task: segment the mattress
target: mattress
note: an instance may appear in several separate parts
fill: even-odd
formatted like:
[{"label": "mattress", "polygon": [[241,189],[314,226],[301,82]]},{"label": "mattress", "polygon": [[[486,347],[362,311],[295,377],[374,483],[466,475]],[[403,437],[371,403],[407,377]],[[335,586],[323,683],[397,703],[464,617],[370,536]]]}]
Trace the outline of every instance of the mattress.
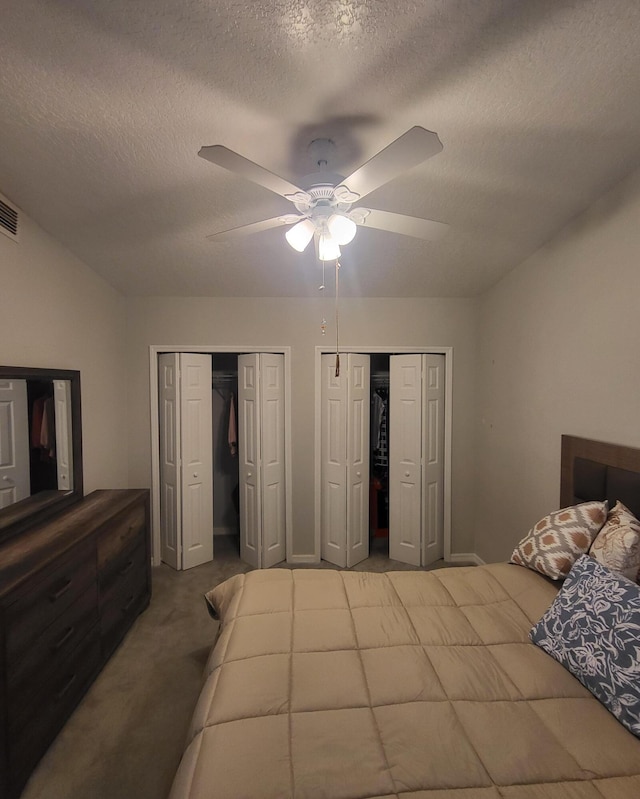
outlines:
[{"label": "mattress", "polygon": [[375,799],[626,799],[640,795],[640,740],[630,733],[566,669],[529,641],[528,633],[556,597],[557,586],[531,570],[506,564],[378,574],[345,571],[272,569],[235,576],[216,587],[207,597],[221,620],[219,637],[211,654],[170,799]]}]

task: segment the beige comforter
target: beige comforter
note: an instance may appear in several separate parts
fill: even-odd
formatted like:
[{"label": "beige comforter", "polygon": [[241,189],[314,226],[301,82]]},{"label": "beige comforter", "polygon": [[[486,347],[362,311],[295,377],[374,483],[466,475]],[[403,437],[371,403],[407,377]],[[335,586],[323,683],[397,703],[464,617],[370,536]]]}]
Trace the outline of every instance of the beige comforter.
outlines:
[{"label": "beige comforter", "polygon": [[211,599],[222,619],[221,634],[209,660],[205,682],[193,719],[184,754],[170,799],[292,799],[391,799],[629,799],[640,796],[640,741],[629,732],[559,664],[527,640],[529,630],[553,600],[556,588],[534,572],[514,565],[498,564],[481,567],[378,574],[324,570],[267,570],[236,576],[211,591]]}]

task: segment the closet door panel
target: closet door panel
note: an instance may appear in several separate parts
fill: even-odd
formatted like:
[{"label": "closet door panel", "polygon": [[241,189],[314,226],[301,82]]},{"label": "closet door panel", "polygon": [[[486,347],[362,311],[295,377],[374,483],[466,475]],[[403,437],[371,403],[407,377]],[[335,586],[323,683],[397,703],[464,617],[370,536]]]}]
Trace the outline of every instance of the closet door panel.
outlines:
[{"label": "closet door panel", "polygon": [[389,554],[392,559],[418,566],[421,562],[422,462],[422,354],[407,354],[390,356],[389,440]]},{"label": "closet door panel", "polygon": [[180,388],[179,383],[179,353],[164,353],[159,356],[159,404],[160,474],[161,560],[176,569],[182,569],[181,530],[181,488],[179,454],[180,450],[179,407]]},{"label": "closet door panel", "polygon": [[335,374],[335,355],[322,355],[321,414],[321,536],[322,558],[341,567],[351,567],[369,556],[368,508],[369,472],[370,400],[369,393],[370,375],[369,356],[355,353],[343,354],[340,375]]},{"label": "closet door panel", "polygon": [[335,355],[325,355],[321,356],[321,520],[321,557],[334,565],[345,567],[347,563],[347,475],[346,468],[347,446],[347,401],[346,382],[344,372],[339,376],[335,376]]},{"label": "closet door panel", "polygon": [[211,488],[213,477],[211,373],[211,356],[206,354],[181,353],[181,420],[182,504],[182,568],[187,569],[211,561],[213,557],[213,496]]},{"label": "closet door panel", "polygon": [[0,381],[0,509],[30,496],[29,445],[27,382],[22,379],[10,379]]},{"label": "closet door panel", "polygon": [[260,366],[261,396],[262,508],[262,553],[263,567],[267,568],[284,560],[286,556],[284,427],[284,356],[280,354],[262,353],[259,358]]},{"label": "closet door panel", "polygon": [[347,566],[352,567],[369,556],[369,526],[368,511],[369,477],[370,391],[370,360],[368,355],[349,353],[347,360],[348,369],[347,376],[348,383],[347,456],[348,490],[347,499]]},{"label": "closet door panel", "polygon": [[240,494],[240,540],[241,558],[255,568],[262,568],[262,510],[260,458],[260,413],[259,354],[245,354],[238,357],[238,414],[239,418],[238,439]]},{"label": "closet door panel", "polygon": [[59,490],[69,490],[73,488],[73,466],[71,408],[71,385],[69,380],[53,380],[56,451],[57,481]]},{"label": "closet door panel", "polygon": [[428,565],[443,557],[444,551],[444,446],[445,392],[445,355],[424,355],[425,417],[426,439],[424,443],[424,486],[426,501],[423,508],[424,550],[423,557],[423,565]]}]

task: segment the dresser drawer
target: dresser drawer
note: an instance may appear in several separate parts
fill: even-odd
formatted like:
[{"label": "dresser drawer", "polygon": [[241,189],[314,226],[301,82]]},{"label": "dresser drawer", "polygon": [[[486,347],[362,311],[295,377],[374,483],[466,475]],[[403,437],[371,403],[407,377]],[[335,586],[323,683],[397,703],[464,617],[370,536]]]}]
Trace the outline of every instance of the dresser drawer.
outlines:
[{"label": "dresser drawer", "polygon": [[100,595],[101,599],[111,593],[119,583],[126,579],[128,575],[138,567],[138,565],[145,562],[147,549],[144,537],[138,536],[114,558],[110,561],[109,566],[98,575],[98,582]]},{"label": "dresser drawer", "polygon": [[37,641],[41,634],[77,600],[96,580],[95,550],[89,541],[86,546],[80,547],[75,551],[73,557],[58,562],[50,569],[40,571],[31,583],[29,592],[22,595],[6,609],[6,648],[7,660],[15,661],[28,646]]},{"label": "dresser drawer", "polygon": [[15,660],[8,659],[7,670],[10,701],[23,702],[22,694],[41,682],[84,641],[98,622],[98,611],[97,588],[95,582],[86,589],[84,593],[46,628],[31,645]]},{"label": "dresser drawer", "polygon": [[91,634],[78,649],[72,659],[40,686],[29,702],[23,706],[20,713],[9,718],[9,755],[12,765],[12,783],[17,786],[21,786],[30,772],[42,756],[52,740],[88,689],[100,666],[100,647],[98,631],[96,627]]},{"label": "dresser drawer", "polygon": [[98,552],[98,571],[101,577],[108,574],[119,560],[123,552],[145,540],[146,536],[146,507],[142,504],[138,504],[128,509],[110,522],[108,529],[102,530],[99,535],[97,548]]},{"label": "dresser drawer", "polygon": [[102,597],[100,614],[101,620],[101,631],[103,642],[103,653],[106,657],[115,648],[131,625],[133,620],[148,603],[149,599],[149,588],[147,581],[146,548],[141,547],[134,553],[133,566],[130,571],[114,584],[108,592]]},{"label": "dresser drawer", "polygon": [[24,739],[39,730],[51,730],[52,718],[61,715],[68,716],[66,709],[71,709],[76,705],[99,668],[100,660],[99,629],[95,625],[82,643],[69,655],[41,674],[39,680],[31,685],[19,695],[15,694],[9,697],[8,725],[10,746],[19,748]]}]

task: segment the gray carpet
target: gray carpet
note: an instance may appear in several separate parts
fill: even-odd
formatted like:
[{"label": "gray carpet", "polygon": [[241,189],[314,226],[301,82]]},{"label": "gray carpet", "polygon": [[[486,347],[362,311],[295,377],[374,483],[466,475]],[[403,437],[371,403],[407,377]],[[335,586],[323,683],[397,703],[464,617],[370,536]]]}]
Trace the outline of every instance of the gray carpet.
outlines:
[{"label": "gray carpet", "polygon": [[[215,538],[215,561],[181,573],[163,565],[153,569],[153,593],[150,606],[138,620],[41,761],[20,799],[166,799],[181,755],[188,724],[200,690],[202,671],[218,626],[207,614],[202,594],[226,578],[251,569],[239,560],[237,538]],[[360,571],[386,571],[412,568],[387,558],[385,540],[375,539],[370,557],[354,568]],[[334,568],[323,561],[322,568]],[[446,565],[440,560],[434,567]]]}]

